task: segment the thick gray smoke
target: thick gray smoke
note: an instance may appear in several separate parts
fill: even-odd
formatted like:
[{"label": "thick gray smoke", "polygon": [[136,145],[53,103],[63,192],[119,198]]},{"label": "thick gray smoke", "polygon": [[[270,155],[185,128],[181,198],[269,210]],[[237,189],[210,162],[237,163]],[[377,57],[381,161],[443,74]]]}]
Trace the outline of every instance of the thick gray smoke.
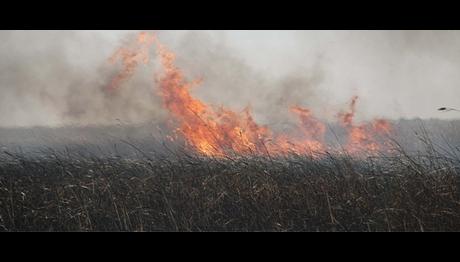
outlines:
[{"label": "thick gray smoke", "polygon": [[[176,31],[159,31],[159,38],[177,53],[178,63],[189,78],[203,77],[204,83],[192,92],[207,102],[240,110],[249,105],[259,122],[267,124],[281,124],[289,119],[288,109],[290,105],[299,105],[310,108],[321,118],[332,120],[339,110],[345,109],[352,95],[360,96],[357,118],[364,119],[376,117],[396,118],[445,118],[458,117],[453,113],[442,113],[435,110],[440,106],[460,107],[460,32],[453,31]],[[136,31],[1,31],[0,37],[0,126],[56,126],[70,124],[86,125],[91,124],[131,123],[160,120],[165,117],[153,80],[159,70],[156,66],[140,67],[132,79],[123,84],[121,93],[115,96],[108,95],[104,90],[110,80],[120,69],[120,65],[110,65],[107,60],[115,49],[135,37]]]}]

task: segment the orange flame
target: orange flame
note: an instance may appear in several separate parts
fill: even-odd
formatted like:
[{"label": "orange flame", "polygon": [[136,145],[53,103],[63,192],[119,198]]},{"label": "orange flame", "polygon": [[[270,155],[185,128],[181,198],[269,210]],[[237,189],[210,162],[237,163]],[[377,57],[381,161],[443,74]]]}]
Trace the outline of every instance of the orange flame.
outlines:
[{"label": "orange flame", "polygon": [[[232,153],[240,154],[271,155],[285,155],[290,153],[305,154],[315,154],[329,150],[324,140],[326,129],[326,125],[314,116],[311,110],[298,106],[292,106],[289,111],[296,115],[299,121],[298,129],[287,133],[276,134],[266,126],[257,124],[250,111],[249,107],[239,113],[224,107],[214,107],[192,96],[190,92],[191,88],[200,84],[202,80],[187,81],[182,72],[175,64],[176,57],[174,53],[161,43],[156,36],[145,33],[141,33],[135,43],[131,47],[118,49],[110,60],[113,64],[120,59],[123,66],[122,71],[111,81],[110,90],[114,89],[133,75],[140,63],[149,64],[149,48],[154,44],[164,72],[157,80],[161,97],[165,108],[171,115],[178,125],[177,131],[188,145],[200,153],[207,156],[222,157]],[[348,132],[348,140],[346,148],[350,153],[360,153],[364,152],[373,154],[382,149],[376,135],[388,134],[391,130],[391,124],[387,121],[382,119],[374,120],[371,124],[353,125],[358,97],[354,96],[351,102],[349,111],[339,113],[338,117]]]},{"label": "orange flame", "polygon": [[159,79],[160,93],[163,99],[166,108],[178,121],[180,125],[179,129],[188,144],[189,144],[205,155],[221,156],[231,151],[238,153],[260,152],[263,139],[268,135],[268,129],[255,123],[248,109],[241,114],[232,111],[223,107],[216,109],[193,97],[190,93],[190,88],[200,82],[187,82],[184,77],[180,69],[175,66],[175,55],[158,41],[156,41],[157,51],[164,69],[164,75]]},{"label": "orange flame", "polygon": [[353,96],[350,105],[350,111],[348,112],[342,112],[338,115],[341,120],[342,123],[346,126],[352,126],[353,120],[355,116],[356,110],[356,105],[358,98],[358,96]]},{"label": "orange flame", "polygon": [[120,60],[121,60],[123,67],[120,73],[115,76],[108,87],[109,90],[114,90],[118,88],[121,84],[132,76],[140,63],[147,64],[149,63],[149,48],[154,41],[155,37],[154,35],[150,35],[146,33],[139,33],[137,40],[131,47],[120,47],[109,59],[109,63],[114,64]]},{"label": "orange flame", "polygon": [[312,153],[326,150],[325,149],[324,142],[324,135],[326,131],[325,125],[319,120],[313,116],[311,110],[297,106],[291,107],[291,112],[297,115],[300,120],[299,128],[301,133],[301,138],[293,141],[296,154],[297,153]]},{"label": "orange flame", "polygon": [[377,119],[370,123],[366,123],[359,125],[354,125],[354,118],[356,111],[356,104],[359,96],[354,96],[350,104],[350,112],[343,112],[339,113],[339,117],[342,123],[348,130],[349,134],[348,138],[348,142],[346,148],[349,153],[360,153],[365,152],[368,154],[374,154],[378,153],[382,151],[382,143],[379,142],[379,139],[385,138],[382,136],[391,133],[391,124],[387,121],[383,119]]}]

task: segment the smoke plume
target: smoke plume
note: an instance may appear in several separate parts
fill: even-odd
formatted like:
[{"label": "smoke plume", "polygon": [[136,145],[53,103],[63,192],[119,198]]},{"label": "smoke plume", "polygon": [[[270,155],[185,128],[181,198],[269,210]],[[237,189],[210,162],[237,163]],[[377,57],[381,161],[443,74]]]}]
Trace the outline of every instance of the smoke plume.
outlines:
[{"label": "smoke plume", "polygon": [[[454,118],[456,114],[437,111],[440,106],[460,107],[460,74],[460,33],[454,31],[175,31],[158,31],[158,36],[177,54],[177,62],[189,79],[202,78],[202,84],[191,91],[199,98],[212,104],[221,105],[242,112],[248,105],[259,123],[281,126],[290,122],[289,105],[296,105],[310,108],[317,117],[333,121],[339,111],[347,107],[350,98],[356,95],[360,97],[356,110],[358,120],[384,117],[393,119],[404,118]],[[158,89],[154,81],[158,65],[140,67],[115,95],[108,94],[105,89],[120,68],[121,64],[111,64],[108,60],[115,50],[130,41],[138,32],[134,31],[1,31],[0,48],[0,126],[36,126],[89,125],[158,121],[168,117],[158,96]]]}]

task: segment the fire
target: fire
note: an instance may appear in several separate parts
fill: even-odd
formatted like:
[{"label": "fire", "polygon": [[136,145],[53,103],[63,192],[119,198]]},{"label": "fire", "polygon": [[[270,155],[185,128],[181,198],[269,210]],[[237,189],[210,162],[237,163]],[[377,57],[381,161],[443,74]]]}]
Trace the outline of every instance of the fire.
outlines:
[{"label": "fire", "polygon": [[[325,142],[326,125],[319,119],[315,117],[310,109],[299,106],[291,106],[290,111],[298,120],[297,130],[281,133],[275,133],[268,126],[260,125],[254,120],[249,107],[240,112],[236,112],[225,107],[217,107],[207,104],[195,97],[190,92],[192,88],[201,84],[202,80],[187,81],[181,69],[176,66],[176,55],[159,41],[154,34],[141,33],[131,46],[118,49],[110,59],[111,64],[120,61],[123,67],[121,71],[110,83],[109,90],[114,90],[133,75],[139,64],[148,64],[150,60],[149,49],[154,46],[163,70],[162,74],[156,79],[159,95],[162,99],[164,107],[170,114],[177,124],[176,132],[183,138],[187,145],[205,156],[223,157],[233,153],[245,155],[249,154],[258,155],[286,155],[291,153],[315,155],[330,149]],[[347,150],[351,153],[367,152],[372,154],[377,152],[382,148],[376,135],[387,134],[391,131],[391,124],[382,119],[376,120],[369,124],[354,125],[354,119],[358,97],[354,96],[350,104],[350,110],[339,114],[339,120],[348,132]]]},{"label": "fire", "polygon": [[292,151],[298,154],[312,153],[324,151],[325,150],[324,141],[324,135],[326,131],[325,124],[318,119],[314,117],[312,111],[308,109],[297,106],[292,106],[290,109],[291,113],[295,114],[301,122],[298,125],[297,135],[292,136],[287,136],[283,135],[279,136],[276,140],[277,146],[281,147],[280,153],[287,153],[289,152],[288,148],[291,148]]},{"label": "fire", "polygon": [[354,125],[354,119],[356,111],[356,104],[359,96],[354,96],[350,104],[350,108],[348,112],[343,112],[338,115],[341,122],[348,130],[349,134],[348,138],[348,142],[346,146],[347,151],[351,153],[355,153],[366,152],[371,154],[375,154],[382,151],[382,144],[379,140],[383,139],[385,135],[389,134],[391,131],[391,124],[387,121],[383,119],[376,119],[370,123],[366,123],[359,125]]},{"label": "fire", "polygon": [[352,126],[352,123],[355,116],[356,110],[356,105],[358,98],[358,96],[353,96],[350,105],[350,111],[348,112],[342,112],[338,115],[342,123],[346,126]]},{"label": "fire", "polygon": [[121,47],[110,57],[109,61],[112,65],[121,60],[123,67],[120,73],[115,76],[108,87],[109,90],[114,90],[118,88],[121,84],[123,82],[130,78],[133,75],[139,64],[148,64],[150,60],[149,55],[149,48],[154,41],[155,37],[154,35],[150,35],[146,33],[140,33],[138,36],[137,41],[129,47]]},{"label": "fire", "polygon": [[222,156],[231,152],[243,154],[261,152],[263,141],[269,134],[269,130],[265,127],[258,125],[253,119],[248,108],[240,114],[223,107],[219,108],[214,108],[195,98],[190,93],[191,87],[197,85],[200,81],[187,82],[180,69],[175,66],[175,55],[160,42],[156,40],[157,52],[164,69],[164,74],[159,80],[160,94],[163,99],[166,109],[173,115],[180,125],[179,130],[187,143],[203,154],[211,156]]}]

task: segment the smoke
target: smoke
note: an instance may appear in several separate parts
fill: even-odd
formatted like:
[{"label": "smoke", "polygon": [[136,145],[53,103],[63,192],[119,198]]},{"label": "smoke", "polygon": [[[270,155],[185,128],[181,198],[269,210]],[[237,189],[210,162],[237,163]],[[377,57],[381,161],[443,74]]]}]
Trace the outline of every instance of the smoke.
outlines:
[{"label": "smoke", "polygon": [[[357,107],[357,120],[377,117],[396,118],[445,118],[456,117],[454,113],[443,113],[435,110],[441,106],[460,107],[460,74],[460,33],[456,31],[159,31],[159,38],[176,52],[178,64],[189,78],[203,78],[203,84],[192,91],[201,99],[215,105],[224,105],[235,110],[242,110],[249,105],[259,123],[281,125],[290,121],[289,106],[296,105],[311,108],[316,116],[333,121],[339,111],[346,108],[351,97],[357,94],[360,98]],[[117,94],[107,94],[106,87],[121,65],[110,65],[107,60],[115,50],[135,37],[136,31],[2,31],[0,46],[0,126],[46,126],[126,123],[153,121],[167,118],[156,90],[154,80],[157,66],[139,67],[132,79],[124,83]]]},{"label": "smoke", "polygon": [[116,67],[110,67],[106,59],[122,41],[128,33],[113,33],[84,31],[80,32],[70,31],[13,31],[1,33],[3,41],[0,50],[0,55],[2,59],[0,63],[0,124],[4,126],[56,125],[77,124],[103,124],[112,123],[117,119],[124,119],[128,121],[136,121],[149,116],[156,116],[150,104],[154,104],[155,97],[150,91],[150,84],[144,77],[134,78],[131,84],[137,86],[126,91],[117,96],[110,97],[103,91],[112,75],[116,73]]}]

